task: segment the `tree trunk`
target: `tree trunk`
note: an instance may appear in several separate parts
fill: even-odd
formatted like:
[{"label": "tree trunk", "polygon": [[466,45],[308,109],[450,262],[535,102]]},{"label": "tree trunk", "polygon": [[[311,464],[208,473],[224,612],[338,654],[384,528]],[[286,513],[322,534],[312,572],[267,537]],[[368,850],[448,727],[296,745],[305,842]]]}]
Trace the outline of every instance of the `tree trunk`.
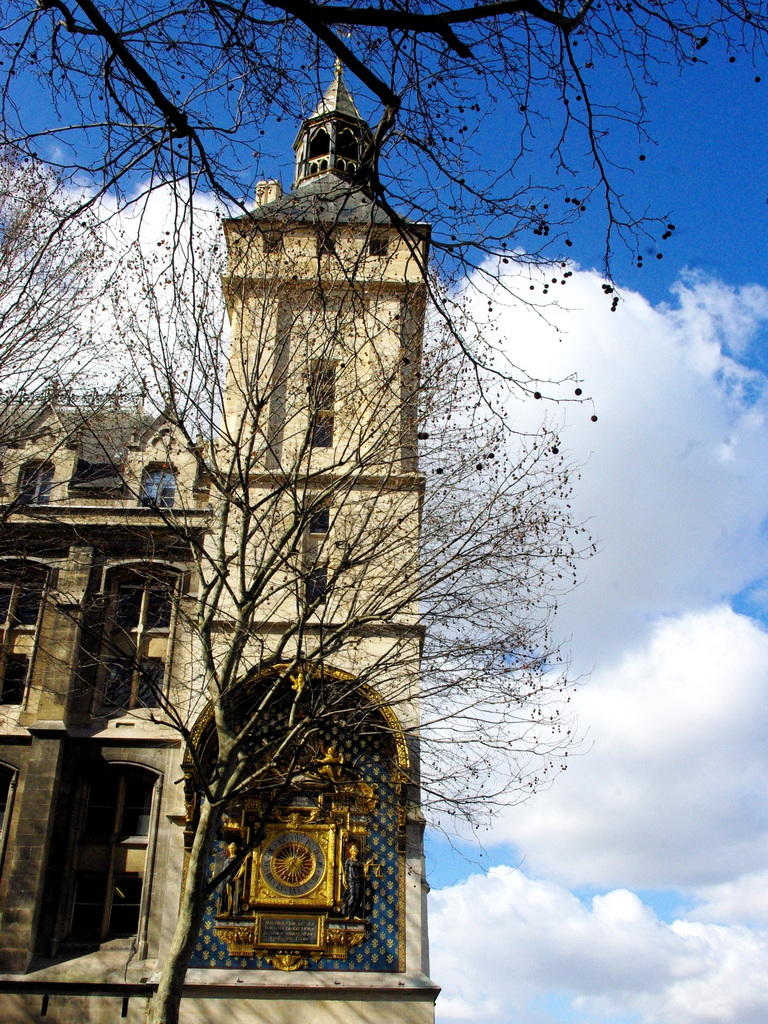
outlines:
[{"label": "tree trunk", "polygon": [[207,873],[213,842],[221,813],[203,799],[201,803],[199,818],[188,860],[176,925],[168,952],[160,972],[158,988],[150,1005],[147,1020],[148,1024],[178,1024],[180,1005],[187,967],[195,943],[199,935],[207,899]]}]

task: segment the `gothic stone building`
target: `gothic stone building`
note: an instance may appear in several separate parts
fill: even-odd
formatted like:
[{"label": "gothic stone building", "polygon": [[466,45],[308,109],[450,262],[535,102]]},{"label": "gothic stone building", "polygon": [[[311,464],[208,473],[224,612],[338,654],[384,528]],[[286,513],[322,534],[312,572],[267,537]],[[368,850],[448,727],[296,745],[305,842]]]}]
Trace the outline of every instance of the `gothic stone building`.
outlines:
[{"label": "gothic stone building", "polygon": [[[167,709],[198,739],[211,730],[212,708],[199,688],[199,653],[189,614],[201,582],[193,548],[204,550],[219,499],[189,444],[178,438],[169,417],[120,408],[90,410],[55,402],[16,410],[4,427],[0,561],[0,1016],[4,1024],[142,1021],[176,922],[188,848],[196,823],[195,775],[178,728],[170,727]],[[366,523],[391,520],[418,538],[419,480],[407,376],[416,372],[423,316],[427,229],[418,224],[403,231],[352,181],[369,132],[337,71],[334,82],[297,137],[295,187],[284,196],[276,182],[261,183],[254,213],[225,223],[230,268],[224,280],[232,337],[217,437],[199,442],[233,454],[260,387],[269,382],[264,449],[248,484],[250,494],[266,495],[293,466],[293,484],[337,489],[341,446],[354,444],[360,466],[344,485],[346,500],[368,510]],[[372,629],[322,668],[331,679],[354,680],[385,659],[396,635],[410,697],[381,712],[387,723],[386,742],[331,723],[301,789],[277,806],[258,841],[247,846],[259,801],[245,796],[224,814],[213,857],[218,866],[247,848],[238,870],[211,897],[186,976],[181,1021],[316,1024],[349,1021],[431,1024],[437,990],[428,977],[421,821],[413,796],[418,754],[414,745],[419,639],[412,610],[400,610],[387,631]],[[257,639],[261,655],[287,633],[302,601],[313,609],[305,633],[319,634],[316,617],[343,615],[332,603],[332,583],[341,570],[334,560],[345,526],[331,503],[316,507],[300,539],[301,591],[266,602]],[[389,373],[387,366],[411,366],[405,376]],[[316,393],[311,415],[305,409],[310,388]]]}]

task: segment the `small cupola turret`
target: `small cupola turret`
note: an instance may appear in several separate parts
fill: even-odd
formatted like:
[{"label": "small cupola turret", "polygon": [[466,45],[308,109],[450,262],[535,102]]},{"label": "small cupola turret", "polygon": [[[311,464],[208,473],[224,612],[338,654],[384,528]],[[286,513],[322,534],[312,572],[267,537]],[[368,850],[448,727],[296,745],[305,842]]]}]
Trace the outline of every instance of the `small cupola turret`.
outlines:
[{"label": "small cupola turret", "polygon": [[343,79],[341,63],[337,60],[333,81],[312,116],[303,122],[294,144],[296,156],[296,170],[294,188],[325,174],[334,174],[343,178],[351,178],[358,172],[362,150],[371,137],[370,127],[359,113]]}]

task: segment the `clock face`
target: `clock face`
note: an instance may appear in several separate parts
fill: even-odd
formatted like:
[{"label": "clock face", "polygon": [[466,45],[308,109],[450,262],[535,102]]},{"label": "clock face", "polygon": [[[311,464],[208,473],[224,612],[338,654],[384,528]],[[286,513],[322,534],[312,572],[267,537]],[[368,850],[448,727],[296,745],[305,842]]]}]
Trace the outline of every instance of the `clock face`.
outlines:
[{"label": "clock face", "polygon": [[322,849],[312,837],[304,833],[295,831],[286,831],[275,836],[263,852],[261,860],[261,872],[266,883],[275,892],[282,896],[297,897],[310,893],[321,881],[325,872],[325,859]]}]

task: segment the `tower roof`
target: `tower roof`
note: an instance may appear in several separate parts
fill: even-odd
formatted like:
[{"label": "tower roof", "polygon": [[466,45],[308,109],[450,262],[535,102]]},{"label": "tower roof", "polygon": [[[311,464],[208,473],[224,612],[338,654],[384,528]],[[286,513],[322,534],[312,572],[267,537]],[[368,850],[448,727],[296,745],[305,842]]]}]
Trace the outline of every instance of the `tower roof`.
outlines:
[{"label": "tower roof", "polygon": [[341,64],[337,59],[332,82],[312,115],[303,121],[294,143],[296,162],[294,188],[302,186],[308,181],[319,176],[337,176],[350,181],[355,179],[359,173],[362,154],[371,137],[370,128],[359,112],[344,81]]},{"label": "tower roof", "polygon": [[[392,225],[393,219],[362,186],[353,186],[347,181],[333,174],[326,174],[302,183],[299,187],[237,218],[233,221],[256,221],[277,227],[288,226],[292,224],[339,225]],[[412,223],[404,217],[403,223]]]},{"label": "tower roof", "polygon": [[296,173],[292,191],[284,193],[277,182],[259,182],[256,209],[226,222],[259,222],[266,227],[284,230],[292,224],[323,226],[347,225],[361,227],[407,225],[417,234],[428,237],[428,226],[389,212],[377,202],[368,184],[359,175],[361,151],[371,137],[370,128],[359,112],[343,78],[341,63],[337,59],[333,80],[311,116],[302,122],[294,146],[296,153]]},{"label": "tower roof", "polygon": [[327,115],[337,114],[361,121],[363,120],[344,81],[341,62],[337,59],[334,70],[334,78],[314,112],[309,120]]}]

